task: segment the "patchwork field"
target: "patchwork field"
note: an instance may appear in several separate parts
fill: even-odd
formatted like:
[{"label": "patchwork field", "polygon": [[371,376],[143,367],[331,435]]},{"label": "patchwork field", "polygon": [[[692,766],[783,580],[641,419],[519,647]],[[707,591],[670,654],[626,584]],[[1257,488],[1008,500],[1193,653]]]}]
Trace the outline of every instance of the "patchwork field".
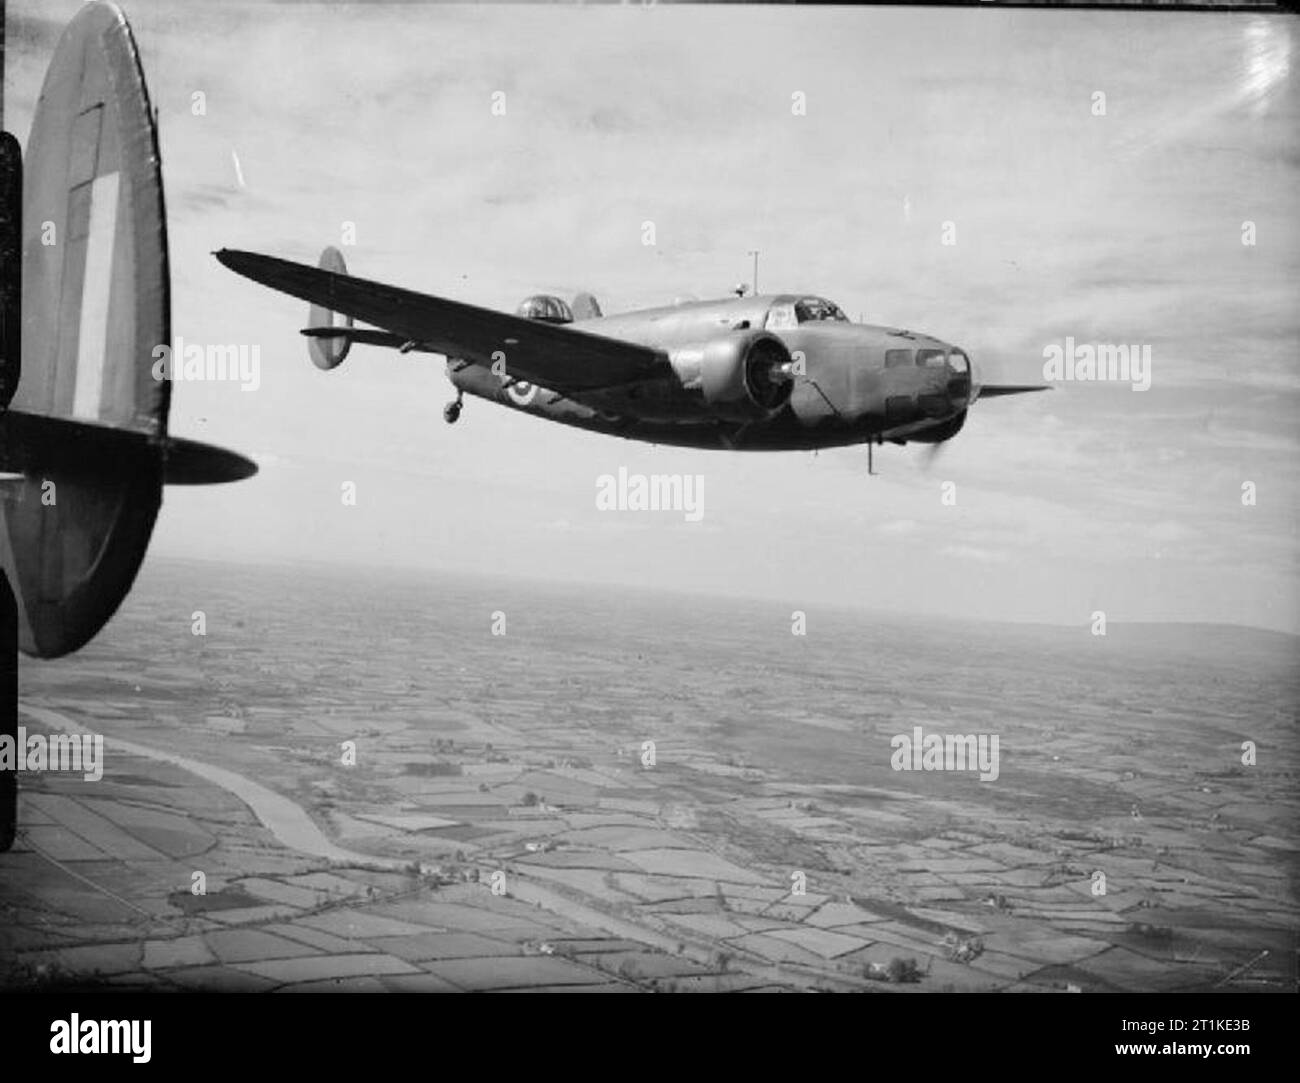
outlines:
[{"label": "patchwork field", "polygon": [[[808,637],[791,637],[789,613],[778,606],[611,591],[561,591],[519,582],[150,561],[125,607],[96,642],[69,661],[24,664],[20,694],[29,733],[85,730],[106,737],[103,779],[50,771],[22,776],[20,844],[0,861],[0,976],[8,989],[74,984],[173,989],[470,990],[1287,990],[1296,987],[1298,643],[1291,636],[1217,626],[1112,626],[1104,639],[1077,629],[925,621],[833,611],[810,612]],[[891,740],[919,726],[928,734],[997,735],[1000,761],[995,781],[968,770],[895,770]],[[492,611],[508,613],[507,635],[490,635]],[[204,611],[207,635],[190,634],[194,611]]]}]

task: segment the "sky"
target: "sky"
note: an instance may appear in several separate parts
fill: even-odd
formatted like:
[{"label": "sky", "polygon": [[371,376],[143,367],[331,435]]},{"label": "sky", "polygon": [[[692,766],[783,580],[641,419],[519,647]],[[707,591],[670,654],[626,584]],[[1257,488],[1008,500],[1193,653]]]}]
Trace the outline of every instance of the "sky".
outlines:
[{"label": "sky", "polygon": [[[1252,14],[954,9],[226,4],[126,0],[160,122],[173,277],[173,333],[190,342],[257,345],[261,385],[182,383],[174,388],[170,431],[237,449],[261,465],[250,482],[167,492],[150,553],[240,561],[306,561],[496,573],[548,582],[615,583],[761,598],[791,610],[834,604],[874,610],[1086,626],[1097,609],[1111,621],[1218,621],[1300,632],[1297,497],[1300,493],[1300,104],[1293,67],[1296,20]],[[339,371],[320,373],[306,359],[306,306],[233,275],[209,254],[226,245],[313,263],[325,244],[341,245],[346,222],[356,230],[344,253],[353,274],[508,311],[530,293],[592,291],[608,313],[723,293],[751,276],[750,250],[761,250],[760,287],[827,295],[855,319],[919,329],[966,348],[990,381],[1041,382],[1045,347],[1066,340],[1150,345],[1152,386],[1066,383],[1044,394],[980,402],[932,465],[924,448],[885,446],[868,478],[866,449],[750,454],[654,447],[563,428],[470,398],[457,426],[440,418],[453,393],[438,358],[357,347]],[[77,0],[8,0],[5,123],[24,143],[45,65]],[[619,471],[703,475],[705,515],[597,511],[597,478]]]}]

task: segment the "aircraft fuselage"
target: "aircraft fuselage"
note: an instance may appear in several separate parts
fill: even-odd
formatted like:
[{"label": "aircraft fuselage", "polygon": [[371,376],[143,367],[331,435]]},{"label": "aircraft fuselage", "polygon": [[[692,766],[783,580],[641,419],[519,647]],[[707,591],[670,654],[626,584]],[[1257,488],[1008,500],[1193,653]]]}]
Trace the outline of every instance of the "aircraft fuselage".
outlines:
[{"label": "aircraft fuselage", "polygon": [[777,338],[790,353],[792,385],[787,400],[764,416],[730,419],[684,393],[680,380],[647,381],[574,397],[523,382],[504,381],[487,367],[450,358],[447,373],[458,390],[545,419],[611,435],[668,445],[735,450],[805,450],[887,440],[934,442],[954,435],[979,391],[965,352],[932,336],[888,327],[850,323],[841,317],[799,321],[801,294],[751,296],[685,304],[573,321],[573,328],[661,349],[672,356],[695,345],[740,332],[762,330]]}]

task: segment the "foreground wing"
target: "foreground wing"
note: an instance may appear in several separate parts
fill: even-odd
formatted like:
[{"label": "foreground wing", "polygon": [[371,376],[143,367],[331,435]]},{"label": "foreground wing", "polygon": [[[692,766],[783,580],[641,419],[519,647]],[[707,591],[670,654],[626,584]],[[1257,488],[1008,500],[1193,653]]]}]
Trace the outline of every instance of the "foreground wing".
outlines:
[{"label": "foreground wing", "polygon": [[531,320],[264,255],[225,249],[215,253],[221,264],[246,277],[287,294],[379,327],[404,341],[451,357],[491,366],[501,351],[507,376],[566,392],[593,390],[671,375],[672,369],[663,353],[648,347],[562,326]]}]

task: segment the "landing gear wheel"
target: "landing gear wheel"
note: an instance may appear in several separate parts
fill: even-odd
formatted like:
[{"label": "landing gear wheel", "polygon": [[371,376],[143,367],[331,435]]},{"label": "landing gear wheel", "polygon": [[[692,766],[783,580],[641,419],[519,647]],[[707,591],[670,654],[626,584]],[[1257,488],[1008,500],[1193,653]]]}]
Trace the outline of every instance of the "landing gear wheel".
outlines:
[{"label": "landing gear wheel", "polygon": [[458,400],[448,404],[444,407],[443,414],[444,420],[449,424],[454,424],[460,417],[462,406]]}]

